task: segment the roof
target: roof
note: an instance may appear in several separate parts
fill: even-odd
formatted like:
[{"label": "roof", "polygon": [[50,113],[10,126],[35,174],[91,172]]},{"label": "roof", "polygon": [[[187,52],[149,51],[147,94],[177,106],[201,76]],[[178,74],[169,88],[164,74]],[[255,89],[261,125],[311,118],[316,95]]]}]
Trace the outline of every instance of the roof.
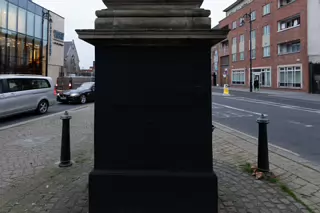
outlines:
[{"label": "roof", "polygon": [[225,9],[224,8],[223,12],[226,12],[230,10],[244,1],[245,0],[236,0],[236,1]]},{"label": "roof", "polygon": [[0,79],[16,78],[36,78],[47,79],[51,79],[50,77],[39,75],[23,74],[0,74]]},{"label": "roof", "polygon": [[219,24],[218,24],[211,29],[220,29]]}]

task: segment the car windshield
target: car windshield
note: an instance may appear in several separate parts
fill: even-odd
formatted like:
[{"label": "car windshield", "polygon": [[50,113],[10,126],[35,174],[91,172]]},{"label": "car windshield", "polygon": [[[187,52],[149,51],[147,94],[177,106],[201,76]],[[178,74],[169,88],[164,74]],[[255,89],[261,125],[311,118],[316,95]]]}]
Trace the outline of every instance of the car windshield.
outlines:
[{"label": "car windshield", "polygon": [[85,82],[87,83],[83,83],[79,88],[83,89],[87,89],[91,88],[94,84],[94,82]]}]

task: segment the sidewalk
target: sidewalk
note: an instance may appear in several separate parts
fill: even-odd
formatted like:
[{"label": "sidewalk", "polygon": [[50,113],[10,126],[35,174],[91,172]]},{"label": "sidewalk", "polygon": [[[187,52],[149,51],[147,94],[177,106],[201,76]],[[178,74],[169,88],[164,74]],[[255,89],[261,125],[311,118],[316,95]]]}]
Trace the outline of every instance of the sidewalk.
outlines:
[{"label": "sidewalk", "polygon": [[[258,91],[254,91],[254,93],[268,94],[270,96],[280,97],[284,98],[295,99],[301,100],[312,101],[320,102],[320,94],[311,94],[303,92],[286,91],[274,90],[269,89],[265,88],[262,88]],[[230,91],[234,91],[249,92],[249,88],[236,88],[231,86],[229,89]],[[223,87],[212,87],[212,89],[219,89],[223,90]]]},{"label": "sidewalk", "polygon": [[[1,131],[0,132],[0,213],[42,212],[59,213],[88,213],[88,199],[87,195],[88,183],[88,174],[91,170],[93,165],[93,105],[84,109],[70,113],[73,117],[71,121],[71,130],[72,158],[75,163],[71,168],[58,168],[57,164],[60,154],[61,122],[58,115]],[[216,124],[217,128],[214,132],[213,144],[214,164],[214,170],[218,176],[219,182],[219,197],[220,213],[227,213],[236,212],[240,213],[271,212],[287,213],[296,212],[308,212],[304,207],[274,184],[263,181],[257,181],[249,174],[243,172],[238,166],[245,162],[254,162],[256,158],[256,140],[220,125]],[[318,168],[314,167],[304,160],[275,149],[271,147],[270,159],[274,172],[283,174],[283,180],[291,181],[291,185],[297,191],[313,197],[303,197],[304,201],[313,208],[315,212],[319,212],[319,189],[320,181]]]}]

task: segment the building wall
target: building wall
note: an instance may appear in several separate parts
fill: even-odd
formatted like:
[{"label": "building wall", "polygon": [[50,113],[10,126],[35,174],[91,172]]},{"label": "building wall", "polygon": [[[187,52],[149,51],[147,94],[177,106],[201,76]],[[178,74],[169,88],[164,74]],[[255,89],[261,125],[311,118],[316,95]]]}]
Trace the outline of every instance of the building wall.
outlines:
[{"label": "building wall", "polygon": [[[298,89],[307,92],[309,85],[308,59],[307,14],[307,2],[303,0],[297,0],[294,2],[283,7],[279,8],[279,0],[275,0],[263,1],[255,0],[250,3],[243,5],[236,11],[232,13],[224,19],[220,21],[219,26],[221,28],[228,27],[230,30],[228,37],[228,53],[230,61],[229,65],[229,84],[232,84],[232,70],[244,70],[245,74],[245,84],[239,86],[249,86],[249,81],[250,77],[249,73],[250,61],[249,57],[250,51],[249,47],[250,41],[249,39],[250,35],[249,20],[246,18],[244,25],[240,26],[240,19],[247,13],[255,11],[256,19],[252,21],[252,30],[255,30],[256,34],[256,39],[252,39],[253,44],[256,54],[256,58],[252,60],[252,65],[253,69],[258,68],[266,68],[271,69],[271,83],[270,88],[277,89]],[[278,84],[279,76],[278,72],[279,66],[284,66],[285,65],[301,65],[302,73],[302,83],[300,88],[289,86],[284,87],[283,84]],[[279,48],[277,44],[292,41],[294,40],[300,40],[300,45],[301,47],[299,52],[282,55],[278,54]],[[290,29],[279,31],[278,26],[279,21],[295,16],[295,15],[300,14],[300,26],[290,28]],[[263,6],[268,3],[270,3],[270,14],[263,15]],[[263,56],[264,46],[270,46],[270,56],[266,57]],[[264,36],[264,26],[268,25],[270,26],[270,35]],[[244,60],[240,60],[240,54],[239,52],[242,48],[244,52]],[[239,41],[241,35],[244,35],[244,41],[241,45]],[[232,24],[236,20],[237,25],[236,29],[232,29]],[[232,53],[236,53],[237,60],[233,61]],[[233,37],[237,40],[236,44],[233,44]],[[221,68],[219,72],[223,72]],[[220,57],[224,56],[221,53]]]},{"label": "building wall", "polygon": [[48,76],[50,76],[53,80],[55,83],[57,78],[63,70],[64,58],[64,18],[50,11],[50,16],[52,20],[51,24],[49,24],[49,50],[48,71]]},{"label": "building wall", "polygon": [[80,64],[80,62],[76,47],[74,41],[70,42],[66,42],[71,44],[67,45],[65,43],[65,47],[68,47],[68,50],[64,52],[67,54],[64,57],[64,67],[66,74],[66,75],[73,74],[79,74],[80,70],[79,62]]},{"label": "building wall", "polygon": [[309,61],[313,63],[320,63],[320,44],[319,40],[320,34],[320,21],[319,23],[320,17],[320,1],[314,0],[308,0],[308,49]]}]

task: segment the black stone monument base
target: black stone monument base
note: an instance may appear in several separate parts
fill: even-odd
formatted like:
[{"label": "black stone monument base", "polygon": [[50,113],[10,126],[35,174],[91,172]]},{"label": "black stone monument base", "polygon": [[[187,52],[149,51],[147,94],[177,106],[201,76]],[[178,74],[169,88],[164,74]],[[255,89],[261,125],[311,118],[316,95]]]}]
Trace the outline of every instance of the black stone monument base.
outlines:
[{"label": "black stone monument base", "polygon": [[90,207],[89,212],[100,213],[190,213],[218,213],[218,193],[217,178],[214,173],[181,173],[150,171],[103,171],[93,170],[89,177],[89,197]]}]

